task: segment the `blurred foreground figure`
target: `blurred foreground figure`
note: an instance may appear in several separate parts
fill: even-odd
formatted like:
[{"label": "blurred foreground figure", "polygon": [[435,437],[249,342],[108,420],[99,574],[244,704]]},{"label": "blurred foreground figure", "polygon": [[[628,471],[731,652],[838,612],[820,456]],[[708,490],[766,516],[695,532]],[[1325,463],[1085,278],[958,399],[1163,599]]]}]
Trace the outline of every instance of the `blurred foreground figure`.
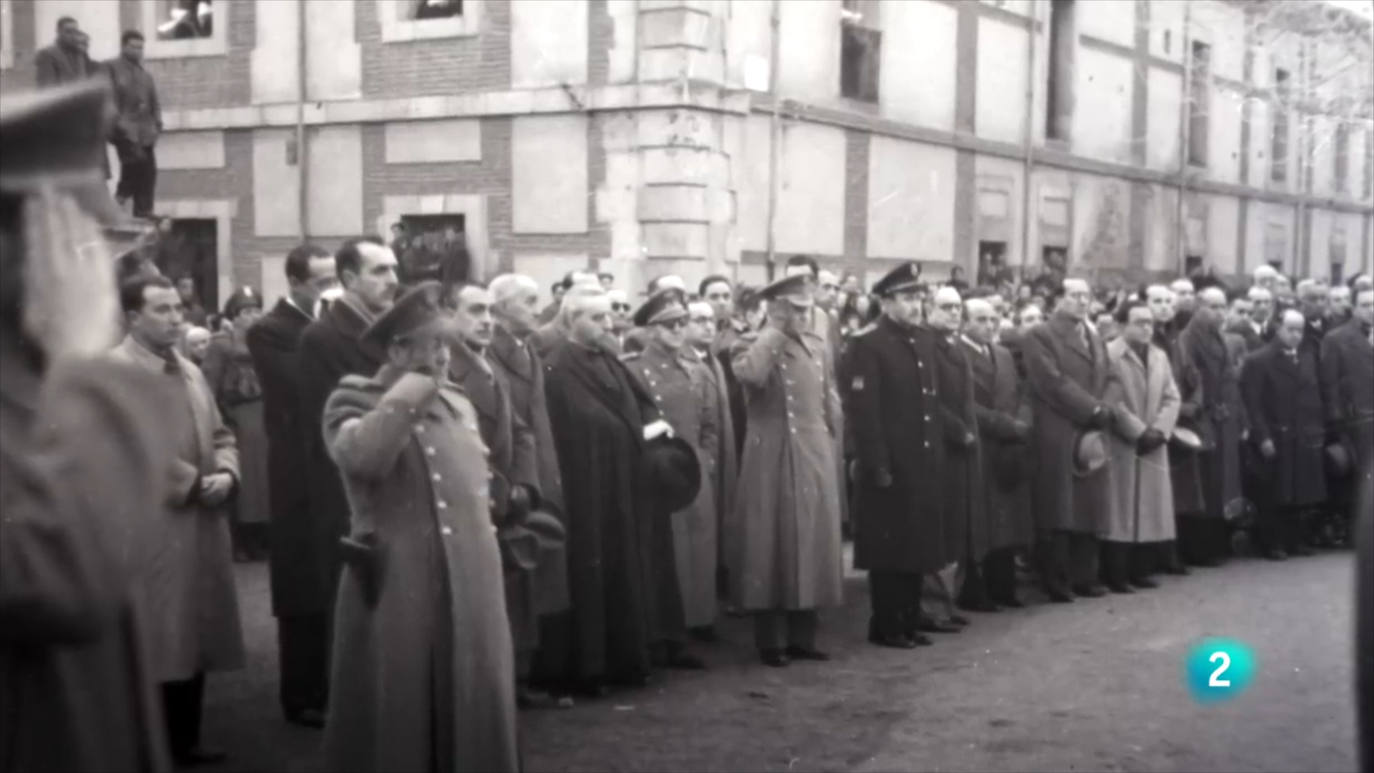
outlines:
[{"label": "blurred foreground figure", "polygon": [[153,522],[172,455],[171,441],[188,422],[163,410],[169,396],[157,377],[102,357],[118,335],[113,261],[101,243],[98,225],[74,201],[107,202],[105,216],[114,210],[101,181],[103,88],[92,84],[56,89],[39,96],[8,96],[0,108],[0,143],[6,150],[0,174],[0,514],[0,769],[7,771],[162,771],[170,767],[145,639],[144,610],[135,591],[138,572],[147,565]]},{"label": "blurred foreground figure", "polygon": [[385,361],[373,376],[345,375],[324,409],[324,441],[340,472],[352,511],[349,536],[339,542],[345,566],[337,593],[333,667],[324,747],[327,770],[370,771],[513,771],[517,769],[515,663],[503,589],[501,559],[489,509],[486,455],[473,405],[446,376],[449,354],[438,281],[418,284],[367,328],[359,343],[385,353]]}]

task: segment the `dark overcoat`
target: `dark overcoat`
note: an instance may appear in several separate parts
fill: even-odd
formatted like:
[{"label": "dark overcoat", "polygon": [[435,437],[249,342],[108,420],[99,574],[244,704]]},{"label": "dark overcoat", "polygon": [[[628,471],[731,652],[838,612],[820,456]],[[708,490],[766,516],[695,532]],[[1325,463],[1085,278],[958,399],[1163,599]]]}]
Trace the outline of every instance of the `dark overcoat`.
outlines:
[{"label": "dark overcoat", "polygon": [[501,561],[489,510],[487,465],[473,407],[452,384],[432,384],[430,394],[412,401],[386,395],[391,383],[375,377],[346,376],[327,401],[322,436],[340,471],[352,510],[350,530],[355,537],[373,534],[381,551],[379,594],[371,606],[364,597],[355,568],[350,566],[339,584],[335,616],[328,717],[324,741],[325,770],[389,772],[396,771],[514,771],[518,769],[514,656],[504,598]]},{"label": "dark overcoat", "polygon": [[0,769],[8,771],[166,771],[171,769],[147,637],[145,606],[136,588],[156,524],[165,472],[175,453],[171,442],[188,421],[164,410],[171,398],[161,379],[112,362],[67,363],[42,373],[7,328],[0,336],[0,567]]},{"label": "dark overcoat", "polygon": [[733,318],[726,321],[721,325],[713,342],[710,351],[720,365],[727,387],[732,428],[732,435],[735,445],[734,463],[737,467],[742,456],[747,416],[747,410],[743,389],[733,372],[731,360],[731,351],[734,343],[740,335],[749,332],[748,325],[742,320]]},{"label": "dark overcoat", "polygon": [[1001,345],[994,344],[985,352],[965,340],[964,352],[971,364],[973,375],[973,391],[982,462],[979,492],[986,504],[989,549],[1030,545],[1033,538],[1033,526],[1031,521],[1029,483],[1031,470],[1028,445],[1030,434],[1031,411],[1011,353]]},{"label": "dark overcoat", "polygon": [[[1167,326],[1157,329],[1152,342],[1165,353],[1180,398],[1177,425],[1193,431],[1204,441],[1210,438],[1210,433],[1204,426],[1201,404],[1202,400],[1198,371],[1182,353],[1178,339],[1179,331]],[[1167,450],[1175,515],[1205,512],[1206,502],[1203,493],[1200,452],[1171,440]]]},{"label": "dark overcoat", "polygon": [[645,445],[643,427],[660,417],[654,403],[615,356],[560,338],[544,358],[547,405],[563,482],[568,535],[569,584],[572,603],[572,632],[558,676],[575,679],[636,678],[649,672],[648,644],[655,640],[680,639],[686,634],[668,514],[656,503],[643,462]]},{"label": "dark overcoat", "polygon": [[1323,340],[1321,370],[1323,394],[1329,434],[1344,438],[1355,450],[1354,471],[1365,471],[1374,455],[1374,345],[1371,341],[1369,327],[1355,319],[1332,331]]},{"label": "dark overcoat", "polygon": [[308,520],[299,531],[301,542],[292,544],[301,568],[292,572],[294,606],[302,614],[325,614],[334,603],[339,567],[338,539],[348,533],[349,507],[338,470],[328,453],[321,431],[325,402],[344,375],[370,375],[376,372],[385,354],[365,345],[359,339],[370,322],[345,300],[335,302],[301,333],[298,354],[298,377],[301,425],[303,432],[302,456],[306,470]]},{"label": "dark overcoat", "polygon": [[1270,507],[1313,505],[1326,500],[1326,478],[1324,466],[1325,420],[1315,353],[1310,349],[1297,348],[1297,362],[1287,354],[1277,339],[1248,358],[1243,369],[1242,384],[1250,426],[1249,442],[1257,449],[1266,440],[1272,441],[1277,452],[1273,459],[1262,460],[1262,495]]},{"label": "dark overcoat", "polygon": [[956,334],[943,334],[937,331],[935,347],[939,381],[938,397],[943,415],[943,428],[946,451],[943,479],[946,486],[944,501],[947,562],[969,559],[981,560],[988,551],[986,501],[983,492],[981,448],[979,444],[972,370],[963,345],[958,342]]},{"label": "dark overcoat", "polygon": [[1058,313],[1027,331],[1023,344],[1033,411],[1032,452],[1036,461],[1036,472],[1032,482],[1033,511],[1037,528],[1096,534],[1101,514],[1111,507],[1112,493],[1107,466],[1087,476],[1076,473],[1075,456],[1079,436],[1088,429],[1095,408],[1101,406],[1113,374],[1101,339],[1085,325],[1088,337],[1086,346],[1078,333],[1082,323],[1068,315]]},{"label": "dark overcoat", "polygon": [[1252,324],[1248,321],[1242,321],[1227,327],[1227,332],[1239,336],[1244,342],[1247,354],[1252,353],[1265,345],[1265,341],[1260,332],[1256,330]]},{"label": "dark overcoat", "polygon": [[1179,337],[1181,355],[1196,372],[1200,404],[1196,427],[1208,449],[1198,455],[1205,507],[1200,513],[1209,517],[1230,519],[1240,514],[1242,508],[1240,436],[1244,423],[1244,409],[1239,390],[1238,373],[1219,329],[1206,325],[1195,316]]},{"label": "dark overcoat", "polygon": [[[854,562],[857,569],[923,574],[938,571],[948,563],[945,547],[943,514],[945,445],[938,403],[938,379],[933,333],[926,328],[905,326],[884,315],[877,323],[850,337],[846,347],[841,391],[859,465],[855,483],[854,534]],[[891,486],[879,487],[874,476],[878,470],[887,470],[893,478]]]},{"label": "dark overcoat", "polygon": [[512,414],[530,430],[533,439],[541,503],[541,509],[561,518],[563,510],[563,488],[546,403],[543,365],[539,355],[523,340],[513,335],[498,324],[495,329],[492,342],[486,351],[487,358],[508,387]]},{"label": "dark overcoat", "polygon": [[736,438],[734,434],[733,411],[728,375],[718,358],[708,351],[698,352],[698,358],[706,371],[714,396],[710,401],[716,411],[717,439],[715,488],[717,525],[716,530],[718,552],[716,558],[717,572],[722,571],[726,565],[725,561],[729,551],[724,538],[726,531],[726,520],[732,517],[738,479],[738,463]]},{"label": "dark overcoat", "polygon": [[264,422],[266,432],[270,506],[270,543],[269,562],[273,613],[279,617],[322,613],[321,601],[312,597],[311,591],[314,587],[312,536],[307,484],[309,466],[305,462],[306,436],[317,434],[318,426],[303,421],[299,391],[298,347],[302,333],[312,320],[307,314],[283,298],[247,331],[246,341],[262,391]]}]

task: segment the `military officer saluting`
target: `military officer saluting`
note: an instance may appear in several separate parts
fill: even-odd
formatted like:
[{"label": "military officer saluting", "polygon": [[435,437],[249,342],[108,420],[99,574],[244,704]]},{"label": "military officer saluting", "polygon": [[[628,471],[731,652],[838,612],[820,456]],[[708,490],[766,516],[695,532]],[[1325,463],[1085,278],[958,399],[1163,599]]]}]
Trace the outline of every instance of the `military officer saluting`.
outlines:
[{"label": "military officer saluting", "polygon": [[717,521],[715,484],[719,451],[720,418],[713,395],[714,387],[710,373],[687,347],[688,308],[681,292],[670,287],[653,293],[633,314],[633,323],[643,334],[644,349],[621,357],[632,374],[640,381],[678,437],[688,441],[697,455],[703,479],[695,501],[685,508],[671,514],[672,535],[678,580],[688,630],[699,640],[713,640],[716,614]]},{"label": "military officer saluting", "polygon": [[923,622],[920,604],[923,574],[936,572],[948,563],[943,515],[945,442],[939,404],[935,331],[921,325],[922,299],[918,267],[908,262],[886,274],[872,289],[880,299],[882,314],[877,322],[851,338],[845,356],[843,394],[856,450],[855,566],[868,571],[872,608],[868,640],[880,646],[906,649],[931,643],[920,631]]}]

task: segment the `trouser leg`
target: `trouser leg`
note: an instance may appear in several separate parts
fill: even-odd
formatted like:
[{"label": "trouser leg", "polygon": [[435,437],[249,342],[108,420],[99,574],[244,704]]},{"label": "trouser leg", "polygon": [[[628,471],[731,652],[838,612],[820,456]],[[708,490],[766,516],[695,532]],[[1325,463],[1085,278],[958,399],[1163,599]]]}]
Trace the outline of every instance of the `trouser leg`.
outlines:
[{"label": "trouser leg", "polygon": [[138,217],[146,217],[152,213],[157,174],[157,166],[154,146],[145,146],[143,156],[139,161],[139,166],[135,189],[132,193],[134,200],[134,215]]},{"label": "trouser leg", "polygon": [[1128,562],[1131,545],[1127,543],[1105,540],[1101,542],[1101,578],[1110,587],[1122,587],[1128,583]]},{"label": "trouser leg", "polygon": [[291,715],[307,710],[325,711],[327,706],[330,643],[328,621],[324,614],[278,617],[279,669],[279,699],[284,712]]},{"label": "trouser leg", "polygon": [[1099,573],[1099,543],[1095,535],[1081,532],[1069,532],[1068,537],[1070,556],[1069,576],[1073,586],[1091,586],[1098,583]]},{"label": "trouser leg", "polygon": [[778,610],[755,612],[754,621],[755,644],[760,651],[783,649],[786,645],[787,629],[785,612]]},{"label": "trouser leg", "polygon": [[989,599],[994,602],[1008,602],[1016,599],[1015,548],[1001,548],[990,552],[983,562],[983,575]]},{"label": "trouser leg", "polygon": [[989,602],[986,580],[979,562],[971,557],[959,562],[963,577],[958,596],[959,605],[965,607],[981,607]]},{"label": "trouser leg", "polygon": [[924,575],[917,573],[901,574],[903,613],[901,619],[902,627],[901,632],[910,635],[916,633],[918,625],[926,615],[923,608]]},{"label": "trouser leg", "polygon": [[1139,543],[1131,546],[1128,562],[1128,574],[1130,580],[1135,581],[1146,579],[1154,572],[1154,559],[1158,551],[1157,547],[1149,543]]},{"label": "trouser leg", "polygon": [[1069,577],[1067,571],[1069,560],[1068,538],[1065,532],[1045,530],[1040,532],[1037,542],[1037,551],[1039,555],[1039,567],[1041,580],[1047,593],[1054,595],[1067,595],[1069,591]]},{"label": "trouser leg", "polygon": [[785,615],[786,627],[786,641],[788,646],[811,650],[815,649],[816,633],[818,626],[818,614],[816,610],[788,610]]},{"label": "trouser leg", "polygon": [[903,576],[899,573],[875,570],[868,573],[868,583],[870,591],[871,612],[869,635],[870,640],[902,634],[905,603],[903,596]]},{"label": "trouser leg", "polygon": [[164,712],[170,748],[175,756],[183,756],[199,746],[205,675],[199,672],[195,677],[188,680],[165,682],[161,685]]}]

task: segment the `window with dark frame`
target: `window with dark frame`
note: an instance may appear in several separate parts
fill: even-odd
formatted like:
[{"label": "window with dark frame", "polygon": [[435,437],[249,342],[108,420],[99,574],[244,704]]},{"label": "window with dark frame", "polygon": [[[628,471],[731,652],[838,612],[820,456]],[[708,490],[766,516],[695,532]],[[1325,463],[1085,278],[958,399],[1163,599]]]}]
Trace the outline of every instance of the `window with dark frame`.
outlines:
[{"label": "window with dark frame", "polygon": [[1349,159],[1349,125],[1341,120],[1336,125],[1333,142],[1334,169],[1333,174],[1333,186],[1335,191],[1341,193],[1347,192]]},{"label": "window with dark frame", "polygon": [[466,245],[464,214],[435,214],[431,215],[401,215],[400,222],[404,228],[402,237],[390,245],[397,257],[403,282],[412,283],[428,279],[439,279],[444,264],[451,263],[450,270],[459,275],[452,278],[469,279],[471,271],[470,258]]},{"label": "window with dark frame", "polygon": [[410,0],[411,10],[410,19],[418,21],[422,20],[443,19],[461,17],[463,12],[463,0]]},{"label": "window with dark frame", "polygon": [[1291,84],[1288,71],[1279,67],[1274,74],[1273,124],[1271,138],[1271,180],[1275,182],[1284,182],[1287,178],[1289,135],[1290,131],[1288,109]]},{"label": "window with dark frame", "polygon": [[1073,78],[1074,74],[1074,56],[1076,45],[1075,0],[1051,0],[1049,27],[1049,58],[1046,76],[1047,109],[1046,114],[1046,138],[1053,140],[1069,140],[1074,104]]},{"label": "window with dark frame", "polygon": [[1190,76],[1188,106],[1189,133],[1188,154],[1188,164],[1206,167],[1209,136],[1210,78],[1210,45],[1199,41],[1193,41],[1191,45],[1192,61]]},{"label": "window with dark frame", "polygon": [[184,40],[213,37],[214,0],[157,0],[157,25],[155,33],[159,40]]},{"label": "window with dark frame", "polygon": [[878,4],[856,0],[844,0],[841,18],[841,61],[840,74],[841,97],[873,103],[879,102],[879,84],[882,36],[877,17]]}]

